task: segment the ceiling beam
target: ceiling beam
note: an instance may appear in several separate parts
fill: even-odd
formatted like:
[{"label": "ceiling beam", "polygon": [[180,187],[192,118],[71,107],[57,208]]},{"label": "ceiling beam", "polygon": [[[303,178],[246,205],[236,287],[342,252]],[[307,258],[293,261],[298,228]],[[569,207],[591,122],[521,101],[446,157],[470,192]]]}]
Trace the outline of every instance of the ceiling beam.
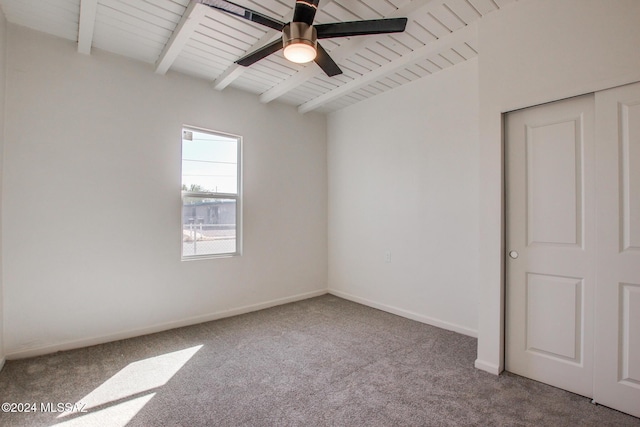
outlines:
[{"label": "ceiling beam", "polygon": [[[218,90],[222,90],[243,74],[246,71],[247,67],[238,66],[236,63],[231,64],[213,83],[214,88]],[[247,53],[252,52],[275,40],[276,37],[281,37],[282,33],[272,29],[269,29],[256,43],[247,50]],[[292,8],[290,12],[285,15],[282,19],[285,22],[289,22],[293,16],[294,9]],[[325,0],[320,3],[320,10],[334,1],[335,0]]]},{"label": "ceiling beam", "polygon": [[156,63],[155,73],[164,75],[172,65],[196,29],[203,20],[206,15],[207,7],[194,1],[191,1],[177,26]]},{"label": "ceiling beam", "polygon": [[91,52],[92,42],[94,33],[95,21],[98,3],[98,0],[81,0],[80,7],[78,37],[78,52],[80,53],[89,55]]},{"label": "ceiling beam", "polygon": [[440,38],[407,54],[341,86],[300,105],[297,110],[301,113],[305,113],[318,108],[336,99],[361,88],[376,80],[383,78],[399,69],[423,59],[430,55],[438,53],[446,49],[455,44],[477,39],[477,22],[473,22],[465,27]]},{"label": "ceiling beam", "polygon": [[[223,90],[236,79],[242,75],[246,71],[247,67],[241,66],[234,62],[219,76],[216,79],[213,83],[213,87],[218,90]],[[281,37],[281,33],[270,29],[251,47],[246,52],[252,52],[257,49],[274,41],[276,38]],[[285,21],[291,18],[289,17],[285,17]]]},{"label": "ceiling beam", "polygon": [[213,87],[218,90],[222,90],[225,88],[236,79],[243,73],[245,68],[235,63],[234,63],[226,69],[213,83]]},{"label": "ceiling beam", "polygon": [[[260,101],[264,103],[270,102],[280,97],[304,83],[317,75],[321,74],[322,70],[318,67],[312,64],[299,71],[299,72],[263,93],[260,97]],[[352,55],[355,50],[362,49],[378,40],[377,37],[368,36],[366,37],[354,37],[344,42],[330,52],[331,57],[337,62],[341,61]],[[398,9],[384,18],[392,18],[403,17],[412,13],[430,3],[432,7],[440,6],[440,3],[432,0],[415,0],[404,2]]]}]

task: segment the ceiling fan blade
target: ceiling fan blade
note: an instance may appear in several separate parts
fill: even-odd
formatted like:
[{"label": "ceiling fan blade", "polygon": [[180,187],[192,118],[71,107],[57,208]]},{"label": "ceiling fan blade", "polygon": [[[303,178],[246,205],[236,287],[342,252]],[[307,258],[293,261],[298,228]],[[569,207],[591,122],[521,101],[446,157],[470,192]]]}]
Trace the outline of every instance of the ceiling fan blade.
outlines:
[{"label": "ceiling fan blade", "polygon": [[390,18],[384,19],[344,22],[314,25],[318,39],[376,34],[392,33],[404,31],[407,23],[407,18]]},{"label": "ceiling fan blade", "polygon": [[238,64],[242,66],[249,66],[258,61],[273,53],[274,53],[283,48],[283,43],[282,38],[279,38],[274,41],[235,61]]},{"label": "ceiling fan blade", "polygon": [[242,18],[268,27],[282,32],[285,23],[284,23],[255,11],[243,7],[234,3],[224,0],[195,0],[197,2],[210,7]]},{"label": "ceiling fan blade", "polygon": [[342,74],[342,70],[339,67],[333,60],[322,46],[318,42],[317,47],[317,55],[314,60],[322,69],[326,74],[330,77],[340,74]]},{"label": "ceiling fan blade", "polygon": [[297,0],[295,6],[293,18],[293,22],[303,22],[309,25],[313,25],[314,18],[318,8],[319,0]]}]

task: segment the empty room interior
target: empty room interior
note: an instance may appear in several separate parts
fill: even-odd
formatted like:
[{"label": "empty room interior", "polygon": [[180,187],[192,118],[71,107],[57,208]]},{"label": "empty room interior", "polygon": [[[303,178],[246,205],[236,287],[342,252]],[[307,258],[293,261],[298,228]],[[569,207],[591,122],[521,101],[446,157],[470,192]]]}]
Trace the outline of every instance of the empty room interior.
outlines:
[{"label": "empty room interior", "polygon": [[640,0],[631,0],[0,0],[0,425],[94,425],[640,425]]}]

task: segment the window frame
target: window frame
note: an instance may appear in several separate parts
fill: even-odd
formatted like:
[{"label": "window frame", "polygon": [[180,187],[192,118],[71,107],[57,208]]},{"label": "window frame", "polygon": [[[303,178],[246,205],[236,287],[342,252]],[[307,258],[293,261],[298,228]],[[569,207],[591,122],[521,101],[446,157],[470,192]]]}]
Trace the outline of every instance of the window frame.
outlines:
[{"label": "window frame", "polygon": [[[180,176],[182,189],[183,159],[183,133],[186,131],[205,133],[217,136],[236,139],[237,145],[236,149],[237,171],[236,169],[237,189],[236,194],[231,193],[211,192],[197,192],[181,190],[180,232],[181,242],[181,261],[189,261],[233,257],[242,256],[242,152],[243,140],[242,136],[234,134],[188,125],[183,125],[181,128],[180,150],[181,154],[181,172]],[[184,223],[183,214],[185,197],[204,199],[216,199],[231,200],[235,201],[235,217],[236,221],[235,228],[235,251],[216,254],[184,255]]]}]

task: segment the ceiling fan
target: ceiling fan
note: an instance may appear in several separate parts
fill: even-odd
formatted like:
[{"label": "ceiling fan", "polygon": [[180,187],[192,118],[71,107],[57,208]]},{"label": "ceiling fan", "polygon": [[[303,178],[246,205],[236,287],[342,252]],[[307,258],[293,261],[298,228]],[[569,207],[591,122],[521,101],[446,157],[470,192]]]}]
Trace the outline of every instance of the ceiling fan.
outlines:
[{"label": "ceiling fan", "polygon": [[268,27],[282,32],[282,37],[262,47],[235,61],[239,65],[248,66],[283,48],[285,58],[295,63],[306,63],[314,60],[329,77],[343,73],[342,71],[325,50],[317,41],[318,39],[401,32],[406,28],[407,18],[398,18],[367,20],[313,25],[314,18],[318,8],[319,0],[296,0],[292,23],[284,23],[255,11],[225,0],[194,0],[210,7]]}]

